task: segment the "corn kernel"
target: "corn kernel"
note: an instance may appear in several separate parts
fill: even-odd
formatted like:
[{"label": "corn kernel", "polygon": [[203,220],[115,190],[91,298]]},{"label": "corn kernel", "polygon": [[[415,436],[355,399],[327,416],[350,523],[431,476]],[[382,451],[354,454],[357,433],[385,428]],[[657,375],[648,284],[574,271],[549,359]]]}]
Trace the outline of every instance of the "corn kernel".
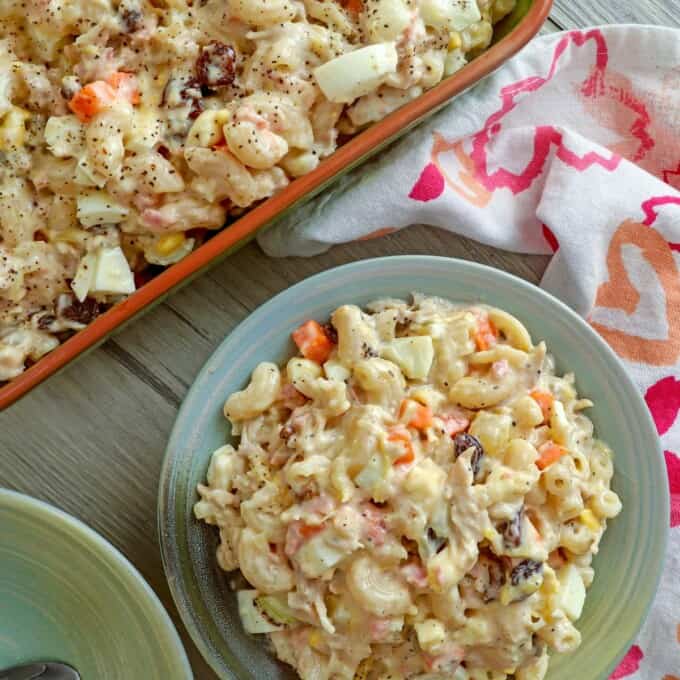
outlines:
[{"label": "corn kernel", "polygon": [[579,514],[579,518],[582,524],[583,524],[592,531],[596,532],[600,530],[600,524],[593,512],[589,509],[585,509]]},{"label": "corn kernel", "polygon": [[326,50],[326,46],[324,41],[315,34],[311,34],[308,39],[309,49],[318,56],[321,57],[323,56]]},{"label": "corn kernel", "polygon": [[13,107],[10,111],[6,113],[0,124],[0,150],[7,151],[20,148],[24,145],[26,133],[25,126],[25,121],[30,118],[30,113],[18,107]]},{"label": "corn kernel", "polygon": [[494,541],[497,535],[497,532],[492,528],[486,528],[483,532],[483,536],[489,541]]},{"label": "corn kernel", "polygon": [[82,229],[74,228],[69,228],[61,230],[50,230],[48,233],[48,237],[51,242],[64,242],[76,244],[82,244],[88,236],[88,232]]},{"label": "corn kernel", "polygon": [[460,33],[457,31],[452,31],[449,35],[449,39],[448,50],[451,51],[458,49],[460,49],[462,45],[462,41]]},{"label": "corn kernel", "polygon": [[181,247],[186,238],[183,232],[175,232],[163,236],[159,238],[154,247],[155,251],[162,256],[168,256],[180,247]]},{"label": "corn kernel", "polygon": [[543,581],[540,589],[542,593],[547,596],[554,595],[559,591],[560,585],[553,569],[546,565],[544,568],[544,572]]},{"label": "corn kernel", "polygon": [[419,645],[425,652],[432,652],[446,640],[446,631],[444,626],[438,619],[427,619],[414,625]]},{"label": "corn kernel", "polygon": [[310,646],[315,649],[319,650],[323,649],[323,637],[320,632],[316,630],[309,634],[309,639],[308,641]]},{"label": "corn kernel", "polygon": [[502,606],[506,606],[512,602],[514,597],[514,594],[510,586],[506,584],[501,590],[499,599]]}]

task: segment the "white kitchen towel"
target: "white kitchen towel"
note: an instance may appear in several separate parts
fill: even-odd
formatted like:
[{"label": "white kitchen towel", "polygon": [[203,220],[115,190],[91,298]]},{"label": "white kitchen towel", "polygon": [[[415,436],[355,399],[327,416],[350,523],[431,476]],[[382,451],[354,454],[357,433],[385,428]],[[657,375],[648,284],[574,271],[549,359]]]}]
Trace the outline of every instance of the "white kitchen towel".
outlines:
[{"label": "white kitchen towel", "polygon": [[270,255],[315,255],[338,243],[377,236],[418,223],[434,225],[503,249],[526,253],[554,253],[541,285],[584,315],[620,355],[645,397],[663,441],[672,497],[669,552],[660,591],[643,631],[611,679],[680,680],[680,190],[680,31],[656,27],[610,26],[550,35],[535,40],[507,65],[415,130],[381,156],[346,176],[325,194],[258,238],[263,249]]}]

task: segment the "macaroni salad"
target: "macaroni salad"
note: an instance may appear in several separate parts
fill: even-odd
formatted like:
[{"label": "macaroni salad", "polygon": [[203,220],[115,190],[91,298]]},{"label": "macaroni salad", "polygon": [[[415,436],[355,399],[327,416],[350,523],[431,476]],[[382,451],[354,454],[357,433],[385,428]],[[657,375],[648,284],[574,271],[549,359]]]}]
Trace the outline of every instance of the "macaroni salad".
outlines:
[{"label": "macaroni salad", "polygon": [[170,265],[190,253],[213,230],[312,169],[335,150],[340,135],[349,136],[429,89],[491,43],[493,24],[513,9],[514,0],[1,0],[0,13],[0,381],[11,379],[117,300],[131,293],[154,273],[154,267]]},{"label": "macaroni salad", "polygon": [[558,376],[544,343],[534,344],[526,328],[509,313],[485,305],[457,306],[441,299],[416,295],[412,304],[397,300],[376,301],[364,311],[350,304],[336,309],[326,327],[310,320],[292,334],[301,352],[281,369],[271,362],[257,365],[247,388],[228,397],[223,411],[240,443],[215,450],[194,510],[196,517],[219,528],[218,564],[225,571],[240,569],[237,597],[243,626],[248,633],[267,633],[279,658],[294,667],[303,680],[440,680],[541,680],[547,671],[549,651],[572,652],[581,644],[576,623],[594,575],[591,563],[609,519],[621,512],[621,501],[609,487],[613,472],[611,450],[593,436],[593,424],[583,411],[593,403],[577,396],[573,375]]}]

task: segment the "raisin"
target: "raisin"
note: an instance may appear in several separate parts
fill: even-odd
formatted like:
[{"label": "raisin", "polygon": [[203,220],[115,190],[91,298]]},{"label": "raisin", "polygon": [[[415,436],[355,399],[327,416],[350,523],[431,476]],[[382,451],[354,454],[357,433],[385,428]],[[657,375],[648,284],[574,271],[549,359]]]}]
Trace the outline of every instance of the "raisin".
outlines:
[{"label": "raisin", "polygon": [[181,95],[186,101],[191,103],[191,109],[189,113],[189,118],[195,119],[203,112],[204,108],[202,97],[202,92],[200,86],[194,79],[190,79],[181,91]]},{"label": "raisin", "polygon": [[371,347],[364,341],[361,348],[362,352],[362,356],[365,358],[374,358],[380,356],[377,350]]},{"label": "raisin", "polygon": [[120,19],[123,27],[126,33],[134,33],[144,28],[144,18],[142,12],[138,9],[121,8],[120,13]]},{"label": "raisin", "polygon": [[338,344],[338,336],[337,331],[331,322],[329,322],[325,324],[324,323],[323,328],[324,332],[329,339],[333,344]]},{"label": "raisin", "polygon": [[59,343],[63,344],[74,335],[74,330],[67,330],[65,331],[61,331],[54,334]]},{"label": "raisin", "polygon": [[189,118],[193,119],[197,118],[204,109],[202,99],[201,84],[194,78],[184,78],[171,78],[166,85],[163,93],[162,102],[163,105],[170,108],[176,108],[189,105],[191,107],[189,113]]},{"label": "raisin", "polygon": [[517,586],[522,581],[524,581],[541,572],[543,568],[543,563],[528,559],[522,561],[513,568],[511,574],[511,582],[513,586]]},{"label": "raisin", "polygon": [[487,603],[498,598],[505,581],[505,574],[503,566],[498,558],[494,554],[481,552],[478,563],[484,577],[478,581],[477,586],[478,592],[481,587],[481,594],[484,602]]},{"label": "raisin", "polygon": [[398,320],[395,326],[395,336],[400,337],[406,334],[410,328],[411,324],[410,318],[405,320]]},{"label": "raisin", "polygon": [[78,92],[82,87],[80,82],[78,78],[74,76],[67,76],[62,80],[62,84],[60,90],[61,95],[66,101],[70,101]]},{"label": "raisin", "polygon": [[418,546],[417,542],[402,535],[401,539],[401,543],[408,553],[416,555],[419,554]]},{"label": "raisin", "polygon": [[458,433],[454,439],[454,451],[456,459],[470,448],[474,449],[471,459],[471,463],[473,475],[476,481],[480,471],[481,461],[484,455],[484,450],[480,441],[474,436],[467,433]]},{"label": "raisin", "polygon": [[50,314],[46,314],[41,316],[39,320],[37,325],[40,330],[48,330],[51,325],[56,321],[56,316]]},{"label": "raisin", "polygon": [[69,320],[84,324],[88,324],[94,320],[103,310],[101,305],[97,301],[92,298],[87,298],[81,303],[77,298],[73,297],[69,305],[62,309],[61,313],[63,317]]},{"label": "raisin", "polygon": [[236,73],[236,53],[232,47],[217,41],[213,41],[202,48],[196,63],[196,76],[200,85],[210,88],[229,86],[234,82]]},{"label": "raisin", "polygon": [[197,243],[202,243],[208,236],[208,229],[201,227],[190,229],[185,232],[187,238],[194,238]]},{"label": "raisin", "polygon": [[522,521],[523,509],[522,509],[509,521],[504,523],[501,527],[501,531],[504,541],[504,545],[508,548],[516,548],[521,544],[522,538]]}]

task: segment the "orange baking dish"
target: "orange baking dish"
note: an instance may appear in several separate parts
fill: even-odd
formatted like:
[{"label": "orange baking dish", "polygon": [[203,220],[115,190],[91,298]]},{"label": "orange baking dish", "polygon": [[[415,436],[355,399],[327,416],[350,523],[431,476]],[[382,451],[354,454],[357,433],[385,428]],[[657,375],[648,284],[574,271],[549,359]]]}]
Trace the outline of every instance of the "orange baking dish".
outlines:
[{"label": "orange baking dish", "polygon": [[4,409],[84,352],[102,342],[117,329],[161,300],[174,289],[188,282],[253,237],[257,231],[283,214],[319,193],[335,179],[371,156],[471,86],[507,61],[537,34],[548,15],[552,5],[552,0],[518,0],[517,8],[497,26],[495,42],[489,49],[461,70],[419,97],[351,139],[310,173],[294,181],[276,195],[266,200],[229,225],[184,259],[168,268],[125,300],[115,305],[90,324],[0,389],[0,410]]}]

